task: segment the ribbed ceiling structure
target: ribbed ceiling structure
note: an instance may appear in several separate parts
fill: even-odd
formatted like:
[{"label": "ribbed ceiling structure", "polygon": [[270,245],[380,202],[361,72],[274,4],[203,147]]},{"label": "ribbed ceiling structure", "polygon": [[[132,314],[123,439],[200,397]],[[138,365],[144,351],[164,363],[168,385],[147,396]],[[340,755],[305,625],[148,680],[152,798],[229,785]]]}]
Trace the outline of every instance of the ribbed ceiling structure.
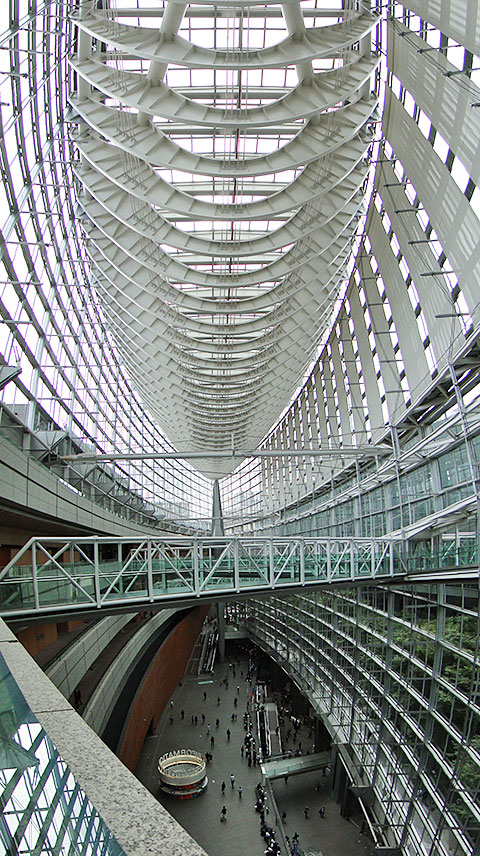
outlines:
[{"label": "ribbed ceiling structure", "polygon": [[[93,274],[124,359],[141,394],[179,450],[216,450],[256,446],[284,409],[318,345],[342,281],[359,218],[365,213],[365,193],[377,101],[373,76],[380,62],[371,39],[380,18],[357,2],[304,4],[291,0],[282,4],[244,0],[232,5],[221,0],[186,3],[170,0],[162,7],[141,2],[129,12],[126,4],[83,2],[73,20],[78,30],[77,53],[70,58],[78,82],[70,101],[80,122],[76,142],[82,158],[76,169],[82,187],[79,198]],[[214,469],[209,461],[208,474],[225,475],[230,469],[228,462]]]}]

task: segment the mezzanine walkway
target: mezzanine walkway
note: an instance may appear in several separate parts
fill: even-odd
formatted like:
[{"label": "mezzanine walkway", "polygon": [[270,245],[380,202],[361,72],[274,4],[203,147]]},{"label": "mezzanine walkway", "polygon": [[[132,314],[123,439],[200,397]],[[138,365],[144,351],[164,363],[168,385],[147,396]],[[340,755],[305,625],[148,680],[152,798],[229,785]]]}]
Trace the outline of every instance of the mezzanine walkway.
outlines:
[{"label": "mezzanine walkway", "polygon": [[261,537],[161,538],[119,538],[94,537],[79,538],[32,538],[0,572],[0,615],[9,618],[43,615],[75,614],[100,609],[105,612],[123,609],[147,609],[154,605],[191,605],[202,600],[212,601],[274,592],[285,593],[305,588],[373,582],[435,582],[478,578],[478,568],[475,541],[470,539],[460,545],[449,544],[440,553],[424,555],[408,554],[408,543],[389,539],[307,538],[288,537],[271,539]]}]

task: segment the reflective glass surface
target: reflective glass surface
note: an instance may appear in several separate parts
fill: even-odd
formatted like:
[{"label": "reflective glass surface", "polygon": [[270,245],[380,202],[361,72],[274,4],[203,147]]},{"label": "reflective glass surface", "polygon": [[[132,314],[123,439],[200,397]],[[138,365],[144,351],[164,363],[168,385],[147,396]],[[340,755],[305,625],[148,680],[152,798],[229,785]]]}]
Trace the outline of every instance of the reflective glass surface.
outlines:
[{"label": "reflective glass surface", "polygon": [[91,856],[123,856],[124,852],[92,804],[76,782],[69,768],[59,755],[46,733],[31,711],[1,656],[0,657],[0,781],[2,816],[0,831],[0,855],[7,856],[30,854],[37,856]]}]

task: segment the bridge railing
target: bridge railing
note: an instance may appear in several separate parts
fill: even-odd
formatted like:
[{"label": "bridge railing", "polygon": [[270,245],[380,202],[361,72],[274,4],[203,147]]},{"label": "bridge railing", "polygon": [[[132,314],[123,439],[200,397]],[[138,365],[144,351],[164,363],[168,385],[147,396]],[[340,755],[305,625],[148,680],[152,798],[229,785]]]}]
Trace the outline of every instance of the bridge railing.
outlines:
[{"label": "bridge railing", "polygon": [[459,543],[447,542],[435,551],[419,548],[417,544],[388,539],[310,538],[285,537],[273,539],[252,536],[244,537],[157,539],[159,538],[119,539],[103,537],[67,538],[32,538],[0,572],[0,614],[7,616],[15,613],[48,612],[126,605],[130,602],[141,607],[154,602],[171,602],[238,595],[243,593],[316,587],[340,582],[376,580],[462,567],[478,567],[477,540],[473,537],[465,538]]},{"label": "bridge railing", "polygon": [[406,568],[396,542],[386,539],[233,537],[192,539],[124,538],[91,537],[64,539],[49,537],[31,539],[0,572],[0,610],[3,615],[21,612],[49,612],[64,609],[99,608],[132,602],[139,605],[162,601],[168,602],[225,595],[316,586],[333,582],[375,579],[405,574]]}]

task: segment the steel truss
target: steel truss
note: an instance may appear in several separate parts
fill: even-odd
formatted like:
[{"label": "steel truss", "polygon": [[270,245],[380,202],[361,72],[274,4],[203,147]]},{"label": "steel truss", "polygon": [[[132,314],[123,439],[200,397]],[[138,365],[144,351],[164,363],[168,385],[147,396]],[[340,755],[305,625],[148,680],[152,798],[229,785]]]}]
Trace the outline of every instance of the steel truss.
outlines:
[{"label": "steel truss", "polygon": [[199,599],[215,600],[275,591],[369,582],[448,581],[453,574],[455,579],[477,577],[475,544],[461,554],[457,551],[409,559],[405,543],[394,539],[306,538],[222,537],[196,538],[112,538],[91,536],[77,539],[49,537],[30,539],[0,573],[0,612],[5,616],[60,612],[158,604],[192,603]]},{"label": "steel truss", "polygon": [[[364,191],[377,104],[370,80],[380,61],[370,42],[380,16],[348,2],[336,12],[334,24],[313,15],[314,26],[306,26],[300,5],[289,1],[281,5],[284,24],[274,45],[269,32],[270,3],[236,4],[235,9],[207,1],[214,47],[197,45],[187,17],[200,5],[170,1],[150,26],[132,26],[113,2],[98,10],[95,2],[85,2],[71,19],[78,32],[78,52],[70,61],[78,82],[70,100],[79,125],[76,143],[81,160],[75,171],[82,187],[79,199],[97,285],[136,384],[174,443],[205,451],[250,446],[253,438],[258,444],[289,399],[307,355],[312,357],[340,284],[358,222],[364,211]],[[266,6],[263,48],[249,42],[257,6]],[[209,462],[208,473],[226,474],[236,465],[233,461]],[[272,85],[266,85],[266,73],[276,76]],[[228,11],[227,30],[219,23]]]}]

